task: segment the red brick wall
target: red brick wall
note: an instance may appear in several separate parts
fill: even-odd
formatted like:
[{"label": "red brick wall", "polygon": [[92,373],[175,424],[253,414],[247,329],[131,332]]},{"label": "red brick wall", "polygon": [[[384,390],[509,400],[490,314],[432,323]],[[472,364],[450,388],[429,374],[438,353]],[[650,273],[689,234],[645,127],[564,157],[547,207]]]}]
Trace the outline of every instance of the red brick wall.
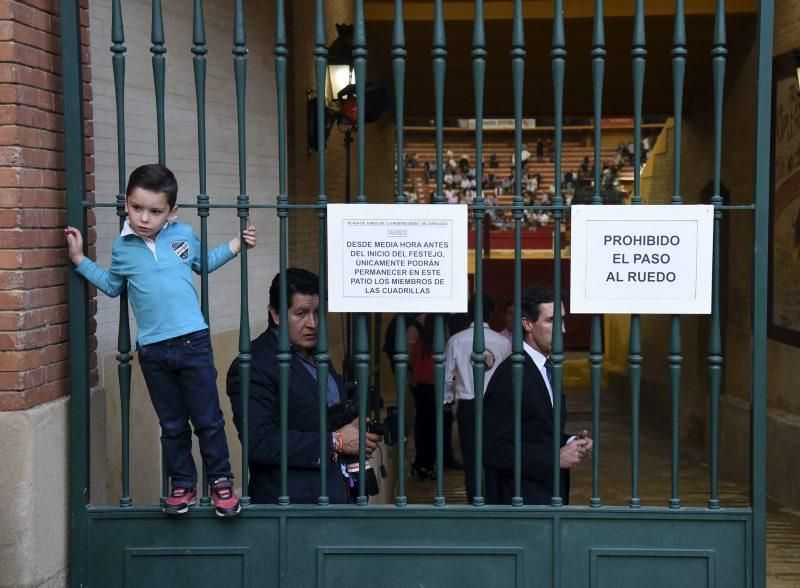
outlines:
[{"label": "red brick wall", "polygon": [[[68,394],[68,346],[69,324],[67,286],[68,266],[63,231],[66,221],[62,90],[58,8],[58,0],[1,0],[0,5],[0,411],[26,409]],[[89,54],[87,50],[83,53],[87,164],[87,190],[93,191],[92,124]],[[81,0],[82,44],[88,48],[88,0]],[[92,383],[96,383],[95,356],[91,353]]]}]

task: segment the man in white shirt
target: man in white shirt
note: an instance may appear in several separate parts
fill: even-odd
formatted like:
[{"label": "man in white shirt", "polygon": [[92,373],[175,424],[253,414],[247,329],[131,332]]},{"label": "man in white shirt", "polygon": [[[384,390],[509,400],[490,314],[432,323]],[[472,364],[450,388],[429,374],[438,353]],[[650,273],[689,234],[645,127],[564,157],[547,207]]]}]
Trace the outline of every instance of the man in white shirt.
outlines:
[{"label": "man in white shirt", "polygon": [[[455,334],[448,340],[445,353],[445,387],[444,400],[445,404],[458,400],[457,418],[462,459],[464,466],[466,492],[470,503],[476,494],[475,447],[475,399],[472,356],[475,325],[472,321],[468,328]],[[500,334],[490,329],[488,324],[483,322],[484,340],[484,353],[486,370],[481,395],[486,389],[492,375],[497,367],[511,352],[511,342]],[[494,303],[491,297],[483,295],[483,316],[490,316],[494,308]],[[474,318],[475,296],[469,300],[470,321]]]},{"label": "man in white shirt", "polygon": [[[564,434],[566,419],[566,400],[562,392],[560,423],[553,424],[553,396],[551,355],[555,292],[549,287],[536,285],[527,290],[520,301],[524,342],[521,419],[522,430],[521,449],[522,453],[521,494],[524,504],[550,504],[552,496],[561,496],[567,505],[569,501],[569,471],[592,453],[593,442],[586,430],[570,437]],[[486,496],[488,504],[510,504],[515,494],[514,481],[514,410],[512,372],[513,358],[508,358],[499,365],[484,395],[484,462],[486,477]],[[560,450],[559,457],[560,477],[559,489],[553,487],[553,436],[560,435]],[[563,302],[560,314],[565,315]]]}]

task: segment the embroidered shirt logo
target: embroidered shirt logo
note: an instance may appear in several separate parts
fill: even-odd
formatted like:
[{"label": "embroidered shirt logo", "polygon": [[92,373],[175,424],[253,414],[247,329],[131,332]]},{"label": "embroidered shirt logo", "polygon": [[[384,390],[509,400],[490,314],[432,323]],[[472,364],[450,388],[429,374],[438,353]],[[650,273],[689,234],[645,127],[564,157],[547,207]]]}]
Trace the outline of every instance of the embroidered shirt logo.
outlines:
[{"label": "embroidered shirt logo", "polygon": [[189,251],[189,246],[187,242],[182,240],[180,241],[176,241],[171,243],[172,248],[177,256],[184,260],[188,259]]},{"label": "embroidered shirt logo", "polygon": [[[496,361],[496,357],[492,351],[487,348],[484,353],[485,365],[487,370],[491,370],[494,365],[495,365]],[[474,363],[471,359],[469,364],[474,365]]]}]

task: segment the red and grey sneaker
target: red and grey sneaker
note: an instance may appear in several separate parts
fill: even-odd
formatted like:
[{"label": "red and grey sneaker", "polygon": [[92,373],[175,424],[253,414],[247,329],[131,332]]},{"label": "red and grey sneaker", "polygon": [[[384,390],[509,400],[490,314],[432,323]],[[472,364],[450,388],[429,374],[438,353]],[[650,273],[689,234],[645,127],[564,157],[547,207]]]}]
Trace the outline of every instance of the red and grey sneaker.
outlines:
[{"label": "red and grey sneaker", "polygon": [[178,515],[188,512],[189,507],[197,504],[197,493],[195,487],[183,487],[173,486],[170,494],[167,498],[163,510],[164,513],[172,515]]},{"label": "red and grey sneaker", "polygon": [[239,500],[233,489],[233,481],[229,478],[219,478],[211,484],[211,498],[215,506],[215,511],[218,517],[232,517],[237,515],[241,509]]}]

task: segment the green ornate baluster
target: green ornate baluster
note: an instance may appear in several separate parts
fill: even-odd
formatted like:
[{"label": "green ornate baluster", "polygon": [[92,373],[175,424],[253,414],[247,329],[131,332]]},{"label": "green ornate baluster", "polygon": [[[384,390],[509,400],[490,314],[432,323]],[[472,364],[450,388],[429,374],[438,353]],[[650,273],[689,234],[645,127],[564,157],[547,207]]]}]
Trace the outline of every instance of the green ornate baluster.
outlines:
[{"label": "green ornate baluster", "polygon": [[[156,104],[157,126],[158,162],[164,166],[166,162],[164,102],[165,86],[165,54],[167,50],[164,46],[164,35],[161,0],[152,0],[151,21],[151,46],[150,51],[153,55],[152,60]],[[169,480],[162,448],[162,495],[160,501],[163,507],[166,501],[166,496],[169,491]]]},{"label": "green ornate baluster", "polygon": [[[709,508],[714,509],[720,508],[718,493],[719,417],[719,399],[723,361],[722,352],[720,316],[720,236],[722,213],[721,207],[724,203],[721,194],[722,132],[724,85],[727,55],[726,41],[725,0],[717,0],[712,53],[712,66],[714,90],[714,139],[713,168],[713,191],[712,202],[714,209],[712,289],[712,308],[708,363],[710,388],[710,461],[711,467]],[[754,437],[756,432],[752,430]]]},{"label": "green ornate baluster", "polygon": [[[684,6],[684,0],[676,0],[676,5],[672,57],[674,100],[674,140],[673,191],[672,204],[682,205],[681,190],[681,149],[682,127],[682,110],[687,48]],[[679,408],[682,365],[681,342],[681,323],[679,315],[672,315],[670,326],[670,347],[669,362],[672,427],[672,490],[669,507],[675,509],[680,508],[679,487]]]},{"label": "green ornate baluster", "polygon": [[199,192],[197,197],[198,213],[200,219],[201,241],[201,309],[206,323],[210,325],[208,290],[207,254],[207,221],[209,214],[209,197],[207,193],[207,154],[206,131],[206,103],[205,99],[206,81],[207,51],[202,0],[194,0],[193,23],[193,64],[196,94],[197,112],[198,146],[198,170]]},{"label": "green ornate baluster", "polygon": [[515,322],[512,346],[512,387],[514,414],[514,495],[512,499],[512,506],[523,506],[521,493],[522,451],[521,407],[522,403],[522,386],[524,355],[521,327],[521,295],[522,290],[521,233],[521,226],[523,199],[521,193],[521,172],[523,88],[526,51],[524,47],[524,24],[521,0],[514,0],[514,15],[512,27],[512,40],[511,61],[514,102],[515,129],[514,140],[515,177],[513,203],[515,255],[514,260],[514,282]]},{"label": "green ornate baluster", "polygon": [[[636,0],[636,7],[634,21],[633,46],[631,53],[633,61],[634,119],[634,188],[632,201],[634,205],[642,203],[640,187],[641,181],[641,136],[642,102],[646,54],[645,43],[644,0]],[[638,494],[639,418],[642,358],[641,354],[640,319],[638,314],[633,314],[631,318],[628,362],[631,393],[631,488],[630,507],[637,508],[641,506]]]},{"label": "green ornate baluster", "polygon": [[319,311],[316,353],[320,430],[320,495],[318,501],[319,506],[326,506],[330,503],[327,491],[327,466],[329,455],[329,437],[327,427],[327,385],[330,367],[327,316],[327,255],[326,251],[327,233],[326,207],[327,207],[325,158],[326,154],[325,127],[325,100],[327,57],[328,53],[326,41],[323,0],[316,0],[315,13],[315,42],[314,55],[317,95],[317,127],[318,179],[317,216],[319,220]]},{"label": "green ornate baluster", "polygon": [[[130,400],[131,378],[131,347],[127,289],[120,294],[118,341],[118,373],[120,393],[120,404],[122,456],[122,496],[119,502],[120,507],[130,507],[132,503],[130,495]],[[125,89],[125,39],[120,0],[114,0],[112,7],[112,62],[115,88],[118,159],[118,190],[116,208],[121,230],[126,218],[125,206],[126,190],[126,164],[124,103]]]},{"label": "green ornate baluster", "polygon": [[[355,4],[355,19],[353,49],[354,65],[356,81],[356,92],[359,102],[357,114],[357,152],[358,156],[357,169],[357,202],[366,204],[365,183],[365,145],[363,96],[365,95],[367,50],[363,0],[357,0]],[[357,313],[356,318],[354,352],[355,372],[359,404],[359,431],[365,431],[366,425],[367,404],[369,381],[369,332],[367,326],[367,316],[363,313]],[[359,493],[356,504],[363,507],[369,503],[366,493],[366,439],[364,435],[359,435]]]},{"label": "green ornate baluster", "polygon": [[164,100],[165,94],[165,59],[164,54],[168,51],[164,45],[165,40],[162,13],[161,0],[152,0],[151,25],[151,46],[150,51],[153,55],[151,60],[152,64],[156,102],[157,128],[158,156],[159,163],[163,165],[166,161]]},{"label": "green ornate baluster", "polygon": [[[594,116],[594,184],[592,205],[602,205],[601,188],[602,146],[602,102],[606,52],[605,46],[603,0],[595,0],[595,11],[591,57],[592,62]],[[600,469],[599,465],[600,453],[600,396],[602,381],[603,346],[602,339],[602,316],[595,313],[592,317],[589,358],[591,375],[592,399],[592,435],[594,444],[592,458],[592,496],[590,500],[590,507],[599,508],[601,504],[599,487]]]},{"label": "green ornate baluster", "polygon": [[[393,69],[395,93],[396,157],[396,175],[397,183],[396,202],[405,203],[403,192],[404,146],[404,97],[406,58],[403,4],[402,0],[395,0],[394,5],[393,42]],[[396,319],[395,352],[393,358],[398,410],[397,469],[398,482],[395,503],[399,508],[407,505],[407,499],[405,495],[405,406],[407,394],[408,357],[406,335],[406,323],[404,313],[399,313]]]},{"label": "green ornate baluster", "polygon": [[284,0],[276,0],[275,64],[277,96],[279,172],[279,188],[277,213],[279,218],[279,285],[280,299],[279,303],[278,352],[276,356],[279,366],[280,446],[280,495],[277,503],[282,506],[290,505],[287,482],[288,476],[288,456],[287,452],[288,424],[288,399],[291,358],[288,326],[287,283],[286,274],[288,254],[288,239],[287,150],[286,117],[287,113],[287,60],[288,54]]},{"label": "green ornate baluster", "polygon": [[[436,192],[433,203],[440,204],[444,202],[442,189],[443,173],[442,167],[443,157],[444,96],[446,61],[446,47],[443,0],[436,0],[433,27],[433,51],[432,49],[435,99],[435,124],[437,159]],[[444,485],[443,435],[444,431],[443,414],[444,364],[445,339],[444,330],[444,317],[438,312],[434,317],[434,338],[432,350],[432,356],[434,363],[434,388],[436,412],[436,494],[433,505],[439,507],[445,506]],[[425,320],[431,320],[429,315]]]},{"label": "green ornate baluster", "polygon": [[[238,371],[241,394],[241,426],[243,431],[249,431],[249,389],[251,356],[250,351],[250,340],[247,249],[242,236],[247,226],[249,214],[249,198],[247,194],[246,145],[246,77],[247,55],[243,0],[234,0],[234,20],[233,47],[237,108],[239,194],[237,198],[237,213],[239,218],[241,246],[240,255],[241,260],[240,281],[240,316],[239,361]],[[248,493],[249,469],[243,465],[248,463],[249,451],[249,433],[242,436],[242,494],[240,501],[244,507],[250,504]]]},{"label": "green ornate baluster", "polygon": [[[553,365],[553,431],[560,431],[561,399],[563,364],[564,360],[563,347],[561,300],[561,252],[560,237],[564,201],[561,190],[562,176],[561,172],[563,131],[563,92],[567,50],[565,46],[563,7],[563,0],[554,0],[554,23],[552,41],[553,48],[551,52],[554,90],[555,158],[555,192],[553,200],[554,240],[554,277],[553,281],[555,296],[551,358]],[[563,499],[560,495],[560,452],[561,442],[560,435],[553,434],[553,481],[554,495],[551,500],[551,506],[557,507],[563,505]]]},{"label": "green ornate baluster", "polygon": [[475,424],[475,457],[475,494],[473,498],[473,506],[483,506],[485,502],[483,491],[483,393],[486,369],[483,304],[483,226],[485,214],[485,204],[481,179],[483,175],[483,119],[486,58],[487,54],[486,45],[483,0],[476,0],[475,5],[473,35],[472,62],[476,128],[475,132],[476,150],[476,192],[473,210],[475,222],[475,286],[474,329],[472,361],[473,365]]},{"label": "green ornate baluster", "polygon": [[375,421],[380,420],[380,413],[382,401],[381,392],[381,357],[380,353],[381,349],[380,341],[382,325],[382,313],[375,313],[373,327],[372,359],[374,368],[370,368],[373,375],[372,398],[371,402],[372,412],[371,418]]},{"label": "green ornate baluster", "polygon": [[[207,221],[209,214],[209,197],[207,193],[207,166],[205,104],[206,74],[206,56],[207,52],[202,0],[194,0],[193,21],[193,64],[195,83],[197,110],[198,142],[198,170],[199,192],[197,198],[197,213],[200,219],[201,293],[200,300],[203,317],[210,330],[210,321],[208,287],[208,232]],[[205,464],[203,462],[201,480],[202,493],[200,504],[207,507],[210,503]],[[243,469],[247,468],[247,461],[243,459]]]}]

